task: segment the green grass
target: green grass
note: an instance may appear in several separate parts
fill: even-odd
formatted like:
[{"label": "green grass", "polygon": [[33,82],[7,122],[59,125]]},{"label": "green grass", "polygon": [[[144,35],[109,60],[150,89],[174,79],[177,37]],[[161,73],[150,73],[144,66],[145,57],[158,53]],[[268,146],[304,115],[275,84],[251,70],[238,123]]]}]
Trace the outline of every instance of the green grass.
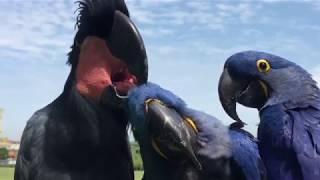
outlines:
[{"label": "green grass", "polygon": [[[14,168],[12,168],[0,167],[0,180],[13,180]],[[143,171],[135,171],[135,180],[141,180],[143,175]]]},{"label": "green grass", "polygon": [[140,149],[138,144],[136,143],[131,143],[131,148],[132,156],[134,164],[134,169],[137,170],[143,170],[143,165],[140,153]]},{"label": "green grass", "polygon": [[0,167],[0,180],[13,180],[14,168]]},{"label": "green grass", "polygon": [[141,180],[143,176],[143,171],[135,171],[135,180]]}]

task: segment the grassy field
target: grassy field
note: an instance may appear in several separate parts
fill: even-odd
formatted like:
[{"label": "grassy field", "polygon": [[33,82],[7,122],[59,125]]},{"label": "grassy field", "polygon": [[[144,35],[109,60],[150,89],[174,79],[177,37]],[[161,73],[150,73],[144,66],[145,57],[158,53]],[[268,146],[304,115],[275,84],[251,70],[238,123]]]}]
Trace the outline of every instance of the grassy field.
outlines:
[{"label": "grassy field", "polygon": [[[14,168],[10,168],[0,167],[0,180],[13,180],[13,178]],[[136,171],[135,174],[135,180],[141,180],[143,175],[143,171]]]},{"label": "grassy field", "polygon": [[135,171],[135,180],[141,180],[143,176],[143,171]]},{"label": "grassy field", "polygon": [[12,168],[0,167],[0,180],[13,180],[13,178],[14,168]]}]

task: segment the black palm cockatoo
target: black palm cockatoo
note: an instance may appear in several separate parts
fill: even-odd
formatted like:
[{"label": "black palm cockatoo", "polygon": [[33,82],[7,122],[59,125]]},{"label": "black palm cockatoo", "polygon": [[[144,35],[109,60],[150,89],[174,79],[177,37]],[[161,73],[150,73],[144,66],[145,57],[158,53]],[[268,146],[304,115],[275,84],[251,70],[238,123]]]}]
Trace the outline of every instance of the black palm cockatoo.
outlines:
[{"label": "black palm cockatoo", "polygon": [[143,42],[136,27],[129,18],[128,10],[123,0],[85,0],[79,2],[79,13],[76,25],[78,29],[74,41],[68,62],[71,66],[71,71],[61,95],[50,104],[34,113],[27,123],[23,134],[15,172],[15,180],[134,180],[131,154],[129,150],[127,131],[127,119],[122,106],[122,100],[130,88],[147,80],[147,60]]}]

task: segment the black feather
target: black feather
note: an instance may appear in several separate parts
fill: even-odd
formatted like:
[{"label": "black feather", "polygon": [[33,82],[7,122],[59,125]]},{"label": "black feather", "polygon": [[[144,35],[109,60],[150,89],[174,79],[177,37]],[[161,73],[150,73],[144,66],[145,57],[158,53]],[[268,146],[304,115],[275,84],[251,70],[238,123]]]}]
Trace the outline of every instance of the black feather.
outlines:
[{"label": "black feather", "polygon": [[129,13],[124,0],[83,0],[81,1],[77,1],[78,7],[75,13],[78,13],[75,25],[77,29],[77,32],[75,36],[73,45],[71,47],[71,51],[69,54],[69,59],[66,63],[76,67],[78,58],[80,51],[80,45],[87,36],[96,36],[105,39],[111,31],[113,22],[114,12],[117,10],[121,12],[129,17]]}]

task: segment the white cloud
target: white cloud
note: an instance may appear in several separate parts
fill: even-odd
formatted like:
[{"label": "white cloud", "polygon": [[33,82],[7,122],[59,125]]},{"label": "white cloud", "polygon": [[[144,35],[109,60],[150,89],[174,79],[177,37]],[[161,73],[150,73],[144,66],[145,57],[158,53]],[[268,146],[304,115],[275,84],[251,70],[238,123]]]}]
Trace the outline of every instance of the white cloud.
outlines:
[{"label": "white cloud", "polygon": [[[48,53],[58,53],[52,51],[57,50],[62,54],[66,54],[67,49],[71,45],[73,37],[74,18],[73,14],[75,7],[72,2],[60,0],[54,1],[42,1],[32,0],[34,1],[12,2],[1,2],[1,6],[0,17],[1,15],[0,23],[5,25],[0,30],[0,49],[8,54],[12,53],[12,57],[16,51],[31,55],[28,58],[29,61],[35,60],[52,61],[51,56],[48,56]],[[6,49],[10,49],[12,51],[6,51]]]},{"label": "white cloud", "polygon": [[128,5],[132,16],[141,26],[161,26],[154,29],[155,32],[161,31],[158,29],[167,29],[180,27],[195,30],[202,29],[216,31],[223,31],[226,26],[234,24],[250,23],[252,19],[261,7],[259,3],[218,3],[218,4],[211,1],[195,1],[183,3],[171,2],[170,6],[166,3],[162,1],[158,1],[158,3],[139,3],[139,1],[129,1]]},{"label": "white cloud", "polygon": [[162,28],[158,29],[154,28],[141,28],[140,31],[143,37],[147,36],[151,37],[155,37],[156,36],[160,37],[168,35],[174,34],[174,30],[172,29],[166,29]]},{"label": "white cloud", "polygon": [[314,0],[312,5],[316,10],[320,10],[320,0],[315,0],[315,2]]},{"label": "white cloud", "polygon": [[304,2],[310,2],[319,1],[317,0],[289,0],[291,1],[285,0],[243,0],[241,1],[250,2],[259,2],[272,3],[287,2],[299,2],[297,3]]},{"label": "white cloud", "polygon": [[147,3],[151,4],[158,3],[170,3],[182,1],[183,0],[129,0],[125,1],[128,3],[132,2],[137,3]]},{"label": "white cloud", "polygon": [[220,17],[229,17],[233,16],[233,18],[239,19],[241,22],[246,23],[250,21],[251,19],[261,7],[260,4],[253,4],[245,3],[233,4],[229,3],[231,4],[217,4],[217,8],[221,11],[218,12],[223,16]]}]

